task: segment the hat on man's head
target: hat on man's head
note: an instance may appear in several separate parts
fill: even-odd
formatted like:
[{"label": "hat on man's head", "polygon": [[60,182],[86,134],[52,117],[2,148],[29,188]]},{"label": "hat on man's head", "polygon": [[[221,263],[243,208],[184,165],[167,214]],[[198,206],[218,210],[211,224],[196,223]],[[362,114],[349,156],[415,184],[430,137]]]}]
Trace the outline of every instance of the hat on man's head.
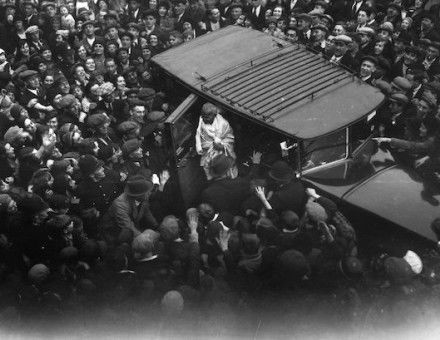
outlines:
[{"label": "hat on man's head", "polygon": [[316,222],[326,222],[328,218],[327,212],[325,210],[321,205],[313,201],[308,201],[306,205],[306,210],[307,214],[311,221]]},{"label": "hat on man's head", "polygon": [[338,35],[333,38],[333,42],[341,42],[347,44],[352,43],[352,38],[346,35],[342,34],[343,35]]},{"label": "hat on man's head", "polygon": [[152,182],[141,175],[134,175],[130,177],[129,177],[126,183],[125,191],[126,195],[132,198],[142,198],[153,189],[153,184]]},{"label": "hat on man's head", "polygon": [[373,28],[369,27],[362,27],[357,30],[357,32],[360,34],[366,34],[370,36],[374,36],[375,32],[375,30]]},{"label": "hat on man's head", "polygon": [[41,264],[36,264],[32,267],[30,269],[28,272],[28,278],[32,283],[36,284],[40,284],[47,280],[50,274],[50,272],[49,268],[45,265],[40,263]]},{"label": "hat on man's head", "polygon": [[125,121],[121,123],[120,123],[117,128],[120,133],[124,135],[125,134],[127,134],[135,130],[140,128],[139,124],[133,121]]},{"label": "hat on man's head", "polygon": [[393,102],[396,102],[404,105],[408,104],[409,100],[408,98],[405,94],[401,93],[397,92],[399,93],[394,93],[390,96],[389,100]]},{"label": "hat on man's head", "polygon": [[110,82],[105,82],[99,86],[99,91],[101,96],[105,96],[110,94],[114,92],[115,88],[115,86]]},{"label": "hat on man's head", "polygon": [[388,257],[384,262],[384,267],[386,276],[388,280],[392,283],[398,285],[403,285],[409,283],[414,275],[413,271],[409,263],[405,259],[401,258],[393,257]]},{"label": "hat on man's head", "polygon": [[209,165],[209,169],[211,174],[214,178],[223,176],[230,170],[234,163],[234,159],[232,157],[224,155],[225,154],[220,154],[218,155],[212,159]]},{"label": "hat on man's head", "polygon": [[105,114],[99,113],[95,113],[97,114],[90,115],[87,120],[87,124],[92,128],[98,128],[106,123],[110,122],[109,121],[109,119]]},{"label": "hat on man's head", "polygon": [[277,268],[280,274],[285,278],[291,280],[299,280],[305,275],[309,273],[310,269],[309,264],[307,260],[303,254],[296,250],[292,249],[286,251],[282,253],[278,259],[277,264]]},{"label": "hat on man's head", "polygon": [[79,158],[79,160],[78,164],[81,172],[84,176],[87,176],[91,175],[103,165],[103,162],[92,155],[84,155]]},{"label": "hat on man's head", "polygon": [[25,31],[25,34],[30,34],[34,33],[39,32],[39,27],[35,25],[31,25],[33,26],[29,26]]},{"label": "hat on man's head", "polygon": [[369,61],[375,65],[375,67],[378,63],[377,57],[376,59],[375,57],[370,55],[368,55],[364,56],[361,60],[361,63],[365,61]]},{"label": "hat on man's head", "polygon": [[164,111],[155,110],[150,112],[149,112],[146,117],[147,121],[151,122],[158,123],[165,121],[167,117]]},{"label": "hat on man's head", "polygon": [[383,80],[379,79],[375,81],[375,86],[383,93],[387,95],[391,93],[392,91],[392,89],[391,84]]},{"label": "hat on man's head", "polygon": [[399,76],[397,77],[395,77],[391,83],[391,86],[398,89],[400,91],[405,93],[411,89],[411,83],[406,78]]},{"label": "hat on man's head", "polygon": [[66,94],[68,95],[64,95],[58,103],[59,108],[62,109],[67,108],[71,106],[77,102],[77,100],[75,96],[71,94]]},{"label": "hat on man's head", "polygon": [[311,27],[311,30],[320,30],[326,32],[324,33],[329,33],[329,28],[325,25],[320,23],[318,24],[317,24]]},{"label": "hat on man's head", "polygon": [[47,203],[39,196],[35,194],[32,195],[27,197],[26,197],[20,201],[18,205],[20,210],[29,215],[29,216],[33,216],[50,208],[49,207]]},{"label": "hat on man's head", "polygon": [[24,71],[19,73],[19,78],[23,80],[26,80],[33,76],[35,76],[39,74],[37,71],[33,70],[26,70]]},{"label": "hat on man's head", "polygon": [[13,126],[9,128],[4,135],[4,138],[5,142],[9,143],[13,143],[20,135],[22,132],[23,134],[23,129],[17,126]]},{"label": "hat on man's head", "polygon": [[146,88],[140,88],[138,93],[138,97],[141,99],[147,99],[153,97],[156,93],[157,92],[153,89],[148,87]]},{"label": "hat on man's head", "polygon": [[95,26],[95,21],[91,20],[86,20],[88,21],[83,22],[83,27],[87,27],[85,26],[89,25]]},{"label": "hat on man's head", "polygon": [[269,172],[269,176],[273,179],[280,182],[286,182],[291,180],[295,178],[295,174],[293,170],[286,162],[282,161],[276,161],[272,166],[270,171]]},{"label": "hat on man's head", "polygon": [[312,22],[312,16],[306,13],[301,13],[295,16],[297,20],[302,20],[310,22]]},{"label": "hat on man's head", "polygon": [[388,31],[391,35],[394,31],[394,25],[390,22],[384,22],[384,23],[380,25],[378,30],[383,30]]},{"label": "hat on man's head", "polygon": [[179,227],[178,220],[175,216],[171,215],[169,215],[164,218],[159,227],[159,232],[161,237],[165,242],[172,241],[178,238],[179,236]]},{"label": "hat on man's head", "polygon": [[125,142],[124,143],[121,148],[122,154],[123,157],[126,158],[133,152],[137,150],[141,147],[141,142],[140,140],[135,138],[136,139],[131,139]]}]

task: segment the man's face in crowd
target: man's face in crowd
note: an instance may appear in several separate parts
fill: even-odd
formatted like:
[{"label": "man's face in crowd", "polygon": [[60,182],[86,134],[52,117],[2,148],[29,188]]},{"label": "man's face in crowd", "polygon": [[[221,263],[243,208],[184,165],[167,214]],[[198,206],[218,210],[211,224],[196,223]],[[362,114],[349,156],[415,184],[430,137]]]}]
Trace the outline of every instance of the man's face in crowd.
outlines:
[{"label": "man's face in crowd", "polygon": [[145,19],[145,24],[147,28],[150,28],[154,26],[156,22],[156,20],[154,16],[150,15],[148,15]]},{"label": "man's face in crowd", "polygon": [[24,6],[24,10],[26,17],[27,17],[33,14],[34,13],[34,9],[32,5],[28,5],[28,4]]},{"label": "man's face in crowd", "polygon": [[342,56],[347,52],[348,48],[347,44],[346,44],[343,42],[339,41],[335,41],[334,45],[335,47],[334,53],[336,57]]},{"label": "man's face in crowd", "polygon": [[390,112],[393,114],[395,114],[401,112],[401,106],[398,102],[394,101],[391,101],[389,105]]},{"label": "man's face in crowd", "polygon": [[362,10],[361,9],[358,13],[357,18],[357,23],[361,25],[365,24],[367,23],[369,18],[368,17],[366,12]]},{"label": "man's face in crowd", "polygon": [[104,53],[104,46],[100,43],[96,43],[94,46],[94,53],[97,55],[103,55]]},{"label": "man's face in crowd", "polygon": [[369,35],[364,33],[363,33],[359,34],[359,35],[361,43],[361,45],[364,45],[369,43],[371,39]]},{"label": "man's face in crowd", "polygon": [[363,77],[367,77],[372,75],[376,68],[374,63],[368,60],[364,60],[361,65],[360,70],[360,76]]},{"label": "man's face in crowd", "polygon": [[393,45],[393,49],[396,54],[398,54],[404,51],[405,45],[403,41],[397,40],[396,40]]},{"label": "man's face in crowd", "polygon": [[66,81],[62,81],[59,86],[60,92],[63,94],[68,94],[70,90],[70,84]]},{"label": "man's face in crowd", "polygon": [[120,50],[118,55],[119,57],[120,62],[125,63],[128,61],[129,55],[127,51],[125,50]]},{"label": "man's face in crowd", "polygon": [[431,61],[439,57],[439,49],[433,46],[429,46],[426,51],[426,58]]},{"label": "man's face in crowd", "polygon": [[186,9],[186,5],[182,3],[179,3],[175,5],[174,10],[175,14],[178,16],[182,14],[185,10]]},{"label": "man's face in crowd", "polygon": [[137,1],[133,0],[130,0],[129,3],[129,7],[131,11],[137,11],[135,10],[139,9],[140,5]]},{"label": "man's face in crowd", "polygon": [[92,24],[88,24],[84,27],[85,33],[87,36],[91,36],[94,35],[94,26]]},{"label": "man's face in crowd", "polygon": [[253,7],[257,7],[261,5],[261,0],[252,0],[252,5]]},{"label": "man's face in crowd", "polygon": [[399,13],[394,7],[389,7],[387,10],[387,17],[392,18],[396,17]]},{"label": "man's face in crowd", "polygon": [[98,133],[101,135],[106,135],[108,134],[109,122],[106,122],[102,124],[98,127]]},{"label": "man's face in crowd", "polygon": [[433,28],[434,24],[431,19],[427,18],[423,18],[421,24],[421,28],[424,30],[429,30]]},{"label": "man's face in crowd", "polygon": [[57,117],[54,117],[50,119],[47,124],[49,127],[55,131],[57,130],[58,126],[58,121]]},{"label": "man's face in crowd", "polygon": [[238,19],[242,14],[242,9],[239,7],[234,7],[231,11],[231,17],[234,21],[238,20]]},{"label": "man's face in crowd", "polygon": [[39,77],[37,76],[32,76],[31,78],[30,76],[30,80],[29,78],[27,82],[29,88],[31,89],[35,89],[39,86],[40,82]]},{"label": "man's face in crowd", "polygon": [[124,35],[121,39],[121,43],[122,47],[126,48],[130,48],[131,46],[131,42],[132,42],[130,38],[131,37]]},{"label": "man's face in crowd", "polygon": [[293,43],[298,41],[297,31],[296,33],[296,31],[292,29],[288,29],[286,35],[286,40]]},{"label": "man's face in crowd", "polygon": [[410,65],[416,62],[417,60],[417,54],[414,54],[416,53],[410,51],[406,51],[403,56],[403,61],[406,65]]},{"label": "man's face in crowd", "polygon": [[36,126],[35,124],[31,119],[27,118],[24,122],[24,127],[25,131],[30,132],[28,133],[34,134],[36,130]]},{"label": "man's face in crowd", "polygon": [[216,23],[217,22],[220,20],[220,11],[216,8],[215,8],[211,10],[210,19],[211,21]]},{"label": "man's face in crowd", "polygon": [[297,21],[297,26],[299,30],[303,30],[305,31],[309,28],[310,24],[310,22],[301,18]]},{"label": "man's face in crowd", "polygon": [[142,124],[144,123],[145,111],[145,107],[143,106],[138,105],[138,106],[133,107],[132,112],[132,116],[135,121]]},{"label": "man's face in crowd", "polygon": [[420,100],[416,107],[417,113],[418,116],[420,117],[424,116],[429,113],[430,113],[431,110],[429,104],[424,101],[425,100]]},{"label": "man's face in crowd", "polygon": [[54,17],[56,13],[55,7],[51,6],[48,6],[46,10],[47,15],[50,17]]},{"label": "man's face in crowd", "polygon": [[410,21],[406,18],[402,20],[401,27],[403,30],[407,30],[408,29],[410,25]]},{"label": "man's face in crowd", "polygon": [[378,37],[382,40],[386,40],[390,38],[390,34],[389,31],[385,30],[379,30],[378,35]]},{"label": "man's face in crowd", "polygon": [[117,69],[117,68],[116,64],[114,60],[110,60],[106,62],[106,70],[108,74],[115,74],[115,73]]},{"label": "man's face in crowd", "polygon": [[295,17],[293,16],[291,16],[289,20],[289,28],[296,28],[297,26],[297,21]]},{"label": "man's face in crowd", "polygon": [[128,32],[133,35],[134,39],[137,39],[139,36],[139,32],[135,27],[131,26],[130,28],[129,26]]},{"label": "man's face in crowd", "polygon": [[320,42],[324,40],[325,40],[325,32],[320,29],[314,29],[313,31],[312,29],[311,35],[314,42]]}]

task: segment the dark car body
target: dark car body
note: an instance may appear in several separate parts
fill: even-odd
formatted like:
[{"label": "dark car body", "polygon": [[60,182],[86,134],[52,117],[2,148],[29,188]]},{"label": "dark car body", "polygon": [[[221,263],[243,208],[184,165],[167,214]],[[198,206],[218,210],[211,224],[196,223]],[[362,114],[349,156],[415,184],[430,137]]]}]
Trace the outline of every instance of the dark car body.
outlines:
[{"label": "dark car body", "polygon": [[439,212],[437,208],[421,198],[424,183],[414,170],[398,165],[390,152],[382,150],[368,137],[367,122],[384,100],[384,95],[377,89],[363,82],[346,70],[307,50],[304,46],[291,44],[260,32],[235,26],[229,26],[169,50],[152,58],[153,65],[169,79],[186,89],[189,95],[177,108],[167,121],[173,136],[173,147],[178,158],[175,163],[178,173],[181,191],[187,206],[197,193],[189,194],[197,184],[197,162],[189,168],[190,161],[183,142],[191,138],[191,132],[181,133],[191,125],[182,122],[183,118],[199,99],[215,103],[226,111],[290,138],[299,145],[296,151],[300,155],[297,164],[293,164],[305,182],[341,202],[361,209],[393,223],[429,240],[436,240],[429,225]]}]

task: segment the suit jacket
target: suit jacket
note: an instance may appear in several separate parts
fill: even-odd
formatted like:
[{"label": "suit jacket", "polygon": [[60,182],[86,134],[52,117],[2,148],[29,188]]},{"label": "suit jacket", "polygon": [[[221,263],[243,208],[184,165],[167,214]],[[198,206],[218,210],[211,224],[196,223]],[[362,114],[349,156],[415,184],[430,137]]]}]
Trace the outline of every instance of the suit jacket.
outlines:
[{"label": "suit jacket", "polygon": [[104,230],[114,231],[115,230],[121,231],[125,229],[131,230],[134,234],[135,237],[140,234],[144,230],[149,228],[152,229],[157,229],[158,223],[156,219],[150,211],[149,203],[148,199],[141,202],[139,206],[135,206],[134,200],[129,198],[125,192],[115,199],[106,213],[103,218],[102,223]]},{"label": "suit jacket", "polygon": [[356,6],[354,10],[353,7],[356,2],[356,0],[351,0],[353,1],[349,1],[346,6],[345,11],[346,18],[349,18],[356,21],[359,10],[366,5],[366,1],[364,0],[360,1],[362,2],[360,6]]},{"label": "suit jacket", "polygon": [[248,16],[252,24],[255,29],[262,30],[266,25],[266,21],[265,17],[266,7],[262,6],[263,5],[260,6],[258,16],[254,13],[254,11],[255,7],[251,5],[247,9]]}]

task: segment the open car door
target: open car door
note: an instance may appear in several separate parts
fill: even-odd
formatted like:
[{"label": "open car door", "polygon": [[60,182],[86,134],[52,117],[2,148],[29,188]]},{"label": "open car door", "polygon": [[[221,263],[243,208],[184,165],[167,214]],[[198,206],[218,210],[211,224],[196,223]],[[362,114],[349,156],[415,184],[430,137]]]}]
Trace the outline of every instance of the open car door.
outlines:
[{"label": "open car door", "polygon": [[[198,124],[202,102],[195,94],[190,94],[173,112],[168,118],[165,123],[167,133],[171,142],[172,154],[172,158],[171,163],[174,174],[177,179],[180,198],[180,204],[182,208],[186,209],[195,205],[206,182],[206,177],[203,170],[200,166],[200,157],[197,153],[195,147],[195,136]],[[176,204],[178,204],[178,197],[176,197]]]}]

